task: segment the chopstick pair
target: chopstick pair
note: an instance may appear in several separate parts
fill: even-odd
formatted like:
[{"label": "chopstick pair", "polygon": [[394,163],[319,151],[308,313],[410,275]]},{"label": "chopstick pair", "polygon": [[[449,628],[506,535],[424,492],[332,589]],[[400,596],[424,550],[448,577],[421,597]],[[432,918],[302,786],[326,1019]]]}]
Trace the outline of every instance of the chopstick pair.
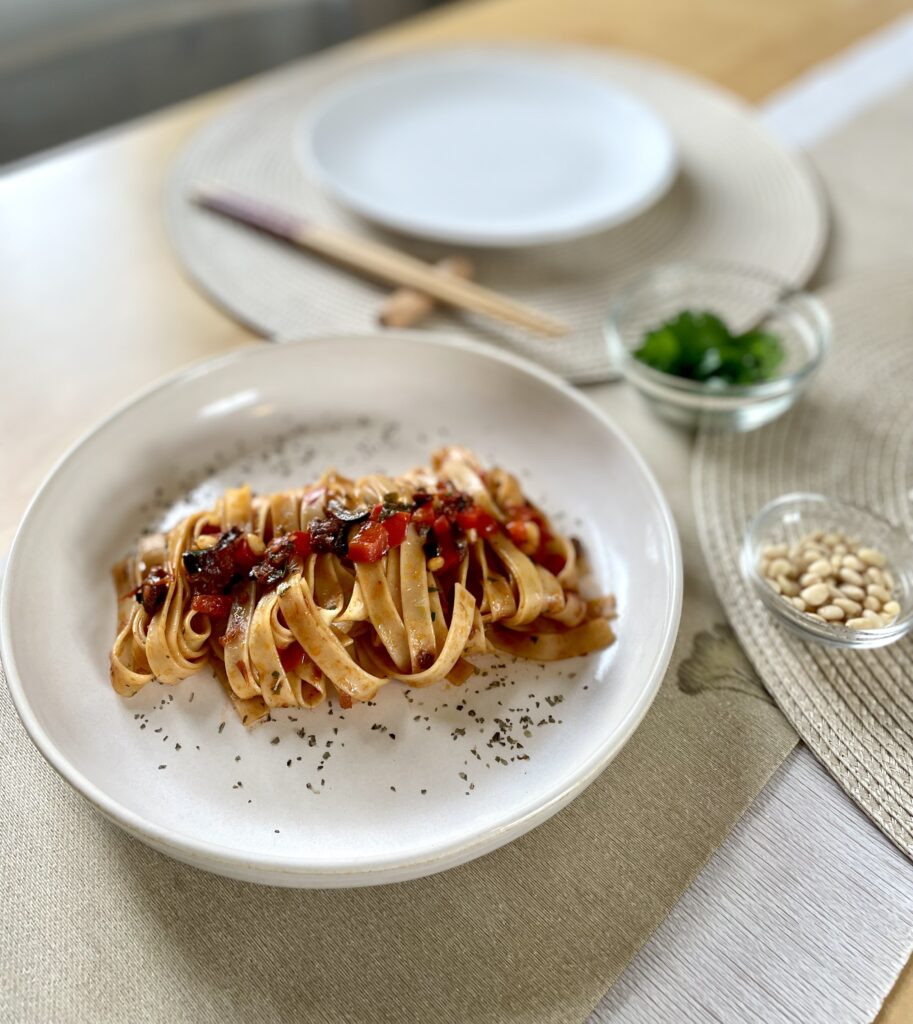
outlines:
[{"label": "chopstick pair", "polygon": [[569,333],[566,326],[546,315],[471,281],[438,268],[383,244],[349,235],[336,229],[318,225],[219,185],[198,187],[192,198],[200,206],[301,248],[374,277],[430,297],[442,304],[465,310],[551,338],[559,337]]}]

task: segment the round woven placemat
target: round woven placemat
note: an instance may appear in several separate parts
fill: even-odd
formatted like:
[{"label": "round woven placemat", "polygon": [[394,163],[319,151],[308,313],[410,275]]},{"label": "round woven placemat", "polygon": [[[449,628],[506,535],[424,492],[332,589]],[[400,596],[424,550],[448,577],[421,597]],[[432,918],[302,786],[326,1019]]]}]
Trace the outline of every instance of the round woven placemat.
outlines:
[{"label": "round woven placemat", "polygon": [[816,491],[872,509],[913,534],[913,266],[853,279],[827,289],[822,295],[835,322],[834,348],[803,401],[783,417],[762,430],[742,435],[704,433],[697,442],[693,466],[693,493],[700,536],[709,569],[738,637],[772,695],[801,736],[850,796],[907,855],[913,857],[913,636],[880,650],[844,651],[824,648],[795,638],[775,623],[739,575],[739,550],[748,521],[766,502],[783,493],[800,490]]},{"label": "round woven placemat", "polygon": [[[639,95],[665,117],[679,144],[683,167],[675,186],[655,207],[626,225],[573,242],[516,250],[469,250],[480,282],[560,317],[575,329],[571,338],[546,342],[469,317],[460,318],[475,335],[508,347],[580,383],[612,376],[600,325],[612,294],[629,275],[661,259],[696,258],[744,263],[774,272],[794,284],[804,283],[817,265],[826,235],[826,215],[818,187],[804,163],[777,144],[757,122],[749,108],[713,86],[649,62],[605,51],[526,47],[542,59],[563,60],[588,73],[603,76]],[[170,235],[190,275],[227,311],[263,335],[281,338],[322,332],[373,330],[384,289],[196,208],[187,200],[194,184],[215,179],[319,222],[380,239],[434,261],[447,253],[444,247],[389,234],[346,212],[307,179],[293,153],[293,136],[311,98],[323,87],[365,65],[365,59],[347,53],[330,55],[275,74],[199,132],[178,157],[166,186],[166,216]],[[438,314],[426,327],[453,331],[453,319]]]}]

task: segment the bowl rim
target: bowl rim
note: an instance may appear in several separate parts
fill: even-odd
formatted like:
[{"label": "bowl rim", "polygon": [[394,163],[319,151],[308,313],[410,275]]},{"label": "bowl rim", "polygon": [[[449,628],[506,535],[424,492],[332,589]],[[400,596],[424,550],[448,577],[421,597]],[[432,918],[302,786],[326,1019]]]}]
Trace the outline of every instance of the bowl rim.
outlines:
[{"label": "bowl rim", "polygon": [[[617,367],[636,386],[644,384],[671,397],[678,393],[712,401],[742,400],[746,401],[768,399],[798,390],[821,365],[830,347],[832,334],[831,318],[825,305],[815,294],[764,269],[727,261],[701,260],[680,260],[659,264],[638,275],[616,294],[603,322],[603,333]],[[811,324],[815,350],[798,369],[762,382],[745,385],[729,385],[696,381],[658,370],[637,360],[621,339],[620,320],[632,298],[666,276],[683,272],[696,271],[758,281],[771,285],[775,290],[771,310],[785,308],[788,302],[801,301],[805,306],[806,320]]]},{"label": "bowl rim", "polygon": [[909,605],[891,624],[876,629],[852,629],[841,623],[820,623],[799,611],[772,590],[758,570],[757,553],[762,540],[757,533],[762,522],[773,513],[779,511],[781,523],[784,511],[802,502],[835,509],[845,509],[853,514],[878,523],[908,547],[913,547],[906,533],[885,517],[862,506],[816,492],[793,491],[783,494],[764,504],[750,519],[744,531],[739,561],[742,578],[750,584],[766,609],[790,629],[806,638],[831,646],[854,649],[861,649],[882,646],[895,642],[907,634],[913,626],[913,605]]}]

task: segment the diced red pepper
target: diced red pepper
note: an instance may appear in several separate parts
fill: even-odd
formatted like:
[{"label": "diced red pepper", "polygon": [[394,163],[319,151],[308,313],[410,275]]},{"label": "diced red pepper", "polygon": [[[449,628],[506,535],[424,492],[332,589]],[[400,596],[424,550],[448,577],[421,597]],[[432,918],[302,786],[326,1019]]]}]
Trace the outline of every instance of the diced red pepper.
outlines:
[{"label": "diced red pepper", "polygon": [[257,564],[260,559],[252,550],[247,540],[246,536],[243,535],[234,542],[233,549],[234,560],[239,568],[246,573]]},{"label": "diced red pepper", "polygon": [[311,537],[309,531],[293,531],[290,536],[293,543],[296,555],[302,559],[306,559],[311,554]]},{"label": "diced red pepper", "polygon": [[410,514],[404,511],[400,511],[392,514],[382,521],[382,525],[386,531],[390,548],[396,547],[402,544],[405,538],[406,530],[411,518]]},{"label": "diced red pepper", "polygon": [[432,501],[417,508],[412,514],[412,521],[419,525],[431,525],[435,519],[436,515]]},{"label": "diced red pepper", "polygon": [[233,599],[231,595],[223,595],[197,594],[192,597],[191,606],[193,611],[216,618],[223,618],[228,616],[231,610]]},{"label": "diced red pepper", "polygon": [[367,522],[362,525],[348,543],[348,557],[354,562],[371,563],[379,561],[389,549],[389,541],[386,529],[379,523]]},{"label": "diced red pepper", "polygon": [[370,520],[373,522],[377,522],[380,521],[384,506],[383,507],[383,503],[377,503],[372,509],[370,516]]},{"label": "diced red pepper", "polygon": [[286,673],[292,672],[300,666],[305,657],[305,653],[300,644],[294,642],[283,650],[279,652],[279,658],[283,668]]},{"label": "diced red pepper", "polygon": [[456,513],[457,523],[465,530],[475,529],[481,536],[488,536],[496,532],[499,524],[495,518],[476,504],[467,509]]},{"label": "diced red pepper", "polygon": [[440,556],[444,559],[444,564],[441,570],[445,572],[459,563],[460,555],[454,540],[450,520],[443,515],[436,518],[433,524],[433,529],[437,542]]}]

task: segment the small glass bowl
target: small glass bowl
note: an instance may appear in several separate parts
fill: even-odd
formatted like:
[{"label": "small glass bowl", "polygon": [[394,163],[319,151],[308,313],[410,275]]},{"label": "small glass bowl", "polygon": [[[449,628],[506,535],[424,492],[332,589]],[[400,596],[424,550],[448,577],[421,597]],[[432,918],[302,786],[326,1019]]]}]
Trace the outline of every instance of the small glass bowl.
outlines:
[{"label": "small glass bowl", "polygon": [[[679,262],[658,267],[641,276],[619,294],[610,310],[604,327],[611,359],[618,370],[664,418],[683,426],[740,431],[753,430],[783,414],[793,405],[822,361],[830,342],[831,328],[827,312],[818,300],[761,271],[737,266]],[[639,361],[633,354],[643,342],[645,334],[686,310],[716,313],[734,334],[759,327],[779,336],[786,354],[775,378],[756,384],[739,386],[696,381],[661,372]]]},{"label": "small glass bowl", "polygon": [[[864,649],[885,646],[902,638],[913,627],[913,546],[905,533],[880,517],[862,508],[817,494],[793,493],[782,496],[764,506],[749,525],[741,550],[741,571],[765,606],[781,624],[800,637],[834,647]],[[841,532],[883,552],[895,582],[894,597],[902,610],[893,623],[877,629],[853,629],[840,623],[820,622],[795,608],[771,588],[759,571],[762,549],[769,545],[797,541],[818,529],[828,532]]]}]

